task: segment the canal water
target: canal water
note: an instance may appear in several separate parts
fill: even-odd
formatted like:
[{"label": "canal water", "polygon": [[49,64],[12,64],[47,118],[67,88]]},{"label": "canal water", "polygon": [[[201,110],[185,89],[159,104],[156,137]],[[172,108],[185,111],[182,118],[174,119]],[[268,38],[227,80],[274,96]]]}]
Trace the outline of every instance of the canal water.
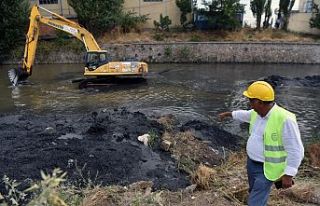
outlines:
[{"label": "canal water", "polygon": [[[248,108],[247,100],[242,96],[242,91],[246,88],[249,81],[267,77],[271,75],[278,75],[289,78],[303,77],[314,75],[320,75],[319,65],[282,65],[260,64],[149,64],[150,73],[146,82],[132,84],[96,87],[91,87],[84,89],[78,89],[78,83],[72,83],[72,80],[82,78],[83,64],[53,64],[51,65],[36,65],[27,85],[19,86],[15,88],[11,87],[7,75],[7,70],[13,66],[0,66],[0,114],[30,113],[45,114],[69,114],[91,112],[99,109],[124,107],[134,111],[141,111],[152,117],[168,114],[173,114],[183,122],[193,119],[210,122],[217,125],[230,132],[245,137],[248,132],[240,124],[230,120],[223,123],[217,121],[217,114],[224,111]],[[303,139],[307,142],[314,134],[315,130],[319,129],[320,117],[319,113],[320,103],[320,94],[319,87],[304,87],[293,84],[289,86],[281,87],[277,92],[276,100],[279,104],[296,113]]]}]

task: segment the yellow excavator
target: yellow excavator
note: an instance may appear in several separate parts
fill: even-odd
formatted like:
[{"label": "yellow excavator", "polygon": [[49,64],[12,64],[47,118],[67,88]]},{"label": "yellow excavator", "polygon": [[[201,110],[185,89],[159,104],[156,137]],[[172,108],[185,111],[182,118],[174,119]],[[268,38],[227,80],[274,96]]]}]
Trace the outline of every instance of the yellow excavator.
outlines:
[{"label": "yellow excavator", "polygon": [[[77,23],[67,19],[55,13],[37,5],[34,5],[31,10],[29,28],[26,37],[25,49],[23,58],[22,67],[12,69],[7,72],[11,83],[14,87],[21,81],[25,80],[31,75],[39,36],[40,29],[39,27],[41,23],[65,32],[82,41],[86,49],[84,76],[89,77],[120,77],[125,76],[144,77],[148,72],[148,65],[143,62],[133,61],[115,62],[111,62],[107,51],[101,49],[91,33]],[[46,12],[52,16],[49,17],[41,15],[40,10]]]}]

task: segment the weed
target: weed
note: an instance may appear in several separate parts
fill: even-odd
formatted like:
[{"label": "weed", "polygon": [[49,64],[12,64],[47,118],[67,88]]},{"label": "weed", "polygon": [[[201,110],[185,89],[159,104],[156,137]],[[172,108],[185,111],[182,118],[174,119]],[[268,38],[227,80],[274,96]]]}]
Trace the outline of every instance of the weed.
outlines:
[{"label": "weed", "polygon": [[178,53],[180,58],[183,59],[190,57],[191,53],[190,49],[187,47],[186,46],[182,47],[179,51],[179,53]]},{"label": "weed", "polygon": [[158,140],[159,140],[159,136],[156,131],[152,129],[152,130],[147,133],[151,136],[150,137],[148,143],[149,147],[153,148]]},{"label": "weed", "polygon": [[181,156],[178,161],[178,169],[186,172],[189,174],[193,174],[197,165],[193,160],[186,156]]},{"label": "weed", "polygon": [[165,47],[164,50],[164,55],[167,57],[171,57],[172,53],[172,47]]},{"label": "weed", "polygon": [[211,182],[214,182],[216,173],[218,173],[214,169],[201,164],[200,164],[196,171],[191,175],[192,177],[193,182],[197,184],[198,186],[199,187],[205,189],[209,189],[210,187]]},{"label": "weed", "polygon": [[52,174],[46,174],[42,171],[41,170],[41,175],[42,179],[39,185],[35,184],[26,190],[27,191],[36,191],[40,193],[28,204],[31,205],[44,205],[67,206],[67,204],[63,201],[58,192],[58,188],[62,182],[63,182],[67,179],[65,179],[66,173],[61,170],[57,168],[53,170]]},{"label": "weed", "polygon": [[154,40],[159,41],[163,41],[165,39],[165,35],[162,33],[156,33],[153,37]]},{"label": "weed", "polygon": [[86,176],[88,177],[86,178],[83,172],[84,170],[85,172],[86,165],[85,163],[81,169],[77,164],[77,162],[75,162],[75,164],[76,170],[79,176],[81,177],[82,181],[87,188],[92,188],[97,184],[98,174],[98,170],[93,180],[90,177],[90,172],[88,172]]},{"label": "weed", "polygon": [[190,41],[195,42],[200,42],[201,41],[201,37],[199,35],[195,34],[193,34],[190,39]]},{"label": "weed", "polygon": [[11,179],[5,175],[4,176],[2,179],[5,185],[5,188],[8,193],[7,195],[3,196],[0,193],[0,196],[3,198],[0,198],[6,201],[11,205],[20,205],[26,198],[27,194],[23,191],[21,191],[17,188],[20,184],[15,180]]},{"label": "weed", "polygon": [[[176,120],[174,116],[170,114],[166,115],[165,115],[159,118],[157,121],[164,126],[165,130],[170,131],[172,131],[174,127],[175,123],[176,125]],[[170,47],[168,47],[168,51],[165,51],[165,54],[166,56],[166,52],[171,52],[170,55],[172,54],[172,48]]]}]

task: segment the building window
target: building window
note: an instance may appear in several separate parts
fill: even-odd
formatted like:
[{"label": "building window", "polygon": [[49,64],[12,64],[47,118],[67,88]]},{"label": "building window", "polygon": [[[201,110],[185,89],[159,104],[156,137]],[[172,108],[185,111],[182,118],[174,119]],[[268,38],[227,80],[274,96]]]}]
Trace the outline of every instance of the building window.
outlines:
[{"label": "building window", "polygon": [[162,2],[164,0],[144,0],[144,2]]},{"label": "building window", "polygon": [[58,4],[58,0],[39,0],[39,4]]}]

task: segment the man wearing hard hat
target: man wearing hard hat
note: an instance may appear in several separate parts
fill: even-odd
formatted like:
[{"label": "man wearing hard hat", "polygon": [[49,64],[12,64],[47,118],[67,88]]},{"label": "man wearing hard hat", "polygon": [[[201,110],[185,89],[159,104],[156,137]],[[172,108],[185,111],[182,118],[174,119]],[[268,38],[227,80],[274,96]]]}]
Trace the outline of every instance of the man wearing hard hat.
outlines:
[{"label": "man wearing hard hat", "polygon": [[247,169],[249,185],[249,191],[248,206],[256,206],[267,205],[269,195],[273,182],[277,182],[276,187],[288,188],[292,186],[293,182],[293,177],[297,174],[299,166],[304,156],[304,150],[299,131],[295,115],[292,113],[277,105],[274,101],[275,98],[274,91],[271,85],[264,81],[256,81],[249,86],[243,93],[249,100],[252,110],[239,110],[231,112],[226,112],[219,114],[221,120],[227,117],[231,117],[236,120],[249,123],[249,137],[246,148],[248,157],[247,162]]}]

